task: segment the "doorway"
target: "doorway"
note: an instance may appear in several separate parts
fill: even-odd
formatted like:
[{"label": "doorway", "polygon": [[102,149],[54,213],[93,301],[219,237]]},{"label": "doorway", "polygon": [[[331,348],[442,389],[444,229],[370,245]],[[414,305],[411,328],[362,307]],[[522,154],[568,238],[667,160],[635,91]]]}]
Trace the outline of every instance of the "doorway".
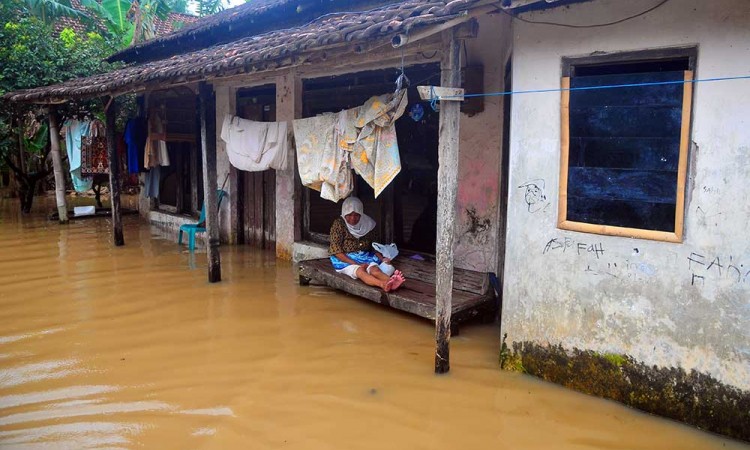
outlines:
[{"label": "doorway", "polygon": [[[238,171],[238,192],[240,193],[238,201],[238,212],[240,236],[238,240],[253,247],[271,250],[275,248],[276,233],[275,228],[275,222],[276,206],[275,197],[276,175],[273,169],[260,172],[252,172]],[[259,87],[239,89],[237,93],[237,108],[236,115],[244,119],[262,122],[272,122],[276,120],[276,90],[274,84]]]}]

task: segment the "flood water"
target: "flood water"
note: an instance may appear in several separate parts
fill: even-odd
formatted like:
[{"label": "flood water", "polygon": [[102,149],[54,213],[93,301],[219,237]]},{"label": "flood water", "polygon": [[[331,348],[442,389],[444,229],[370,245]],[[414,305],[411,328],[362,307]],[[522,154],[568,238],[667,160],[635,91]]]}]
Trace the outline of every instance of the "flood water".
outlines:
[{"label": "flood water", "polygon": [[447,376],[433,376],[433,325],[324,288],[297,286],[292,266],[266,253],[243,247],[222,247],[223,282],[210,286],[206,280],[205,253],[190,254],[134,216],[125,216],[125,247],[112,248],[108,218],[77,220],[66,226],[44,220],[44,199],[37,199],[37,213],[22,218],[14,200],[0,200],[0,449],[86,449],[90,448],[157,449],[606,449],[749,449],[744,445],[638,412],[615,403],[583,395],[523,375],[501,371],[498,366],[499,332],[497,326],[467,325],[451,344],[452,372]]}]

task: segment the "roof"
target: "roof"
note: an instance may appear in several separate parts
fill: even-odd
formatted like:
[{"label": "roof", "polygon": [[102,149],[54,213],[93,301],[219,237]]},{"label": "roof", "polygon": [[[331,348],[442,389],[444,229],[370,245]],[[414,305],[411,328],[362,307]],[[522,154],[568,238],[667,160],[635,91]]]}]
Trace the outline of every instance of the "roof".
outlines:
[{"label": "roof", "polygon": [[159,37],[134,45],[112,55],[107,59],[109,62],[120,61],[127,63],[161,59],[180,53],[197,50],[221,43],[225,43],[240,38],[264,33],[282,28],[289,28],[309,21],[328,13],[339,11],[358,11],[393,2],[396,0],[252,0],[246,3],[203,18],[168,35]]},{"label": "roof", "polygon": [[296,64],[293,57],[320,49],[350,43],[377,40],[400,33],[408,33],[418,28],[445,22],[459,16],[476,4],[479,0],[408,0],[363,12],[330,14],[300,27],[273,31],[169,58],[130,66],[108,73],[70,80],[60,84],[7,93],[4,98],[18,102],[42,102],[88,98],[112,94],[118,94],[173,84],[189,82],[253,71],[275,69]]}]

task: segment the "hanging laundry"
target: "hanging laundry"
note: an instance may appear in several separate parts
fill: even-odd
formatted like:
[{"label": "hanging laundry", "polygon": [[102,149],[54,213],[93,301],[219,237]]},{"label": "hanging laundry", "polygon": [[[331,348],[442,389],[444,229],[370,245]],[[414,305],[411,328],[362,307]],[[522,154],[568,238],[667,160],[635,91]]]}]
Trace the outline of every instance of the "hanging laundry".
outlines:
[{"label": "hanging laundry", "polygon": [[63,125],[63,130],[65,134],[66,151],[68,156],[70,171],[74,189],[78,192],[85,192],[91,189],[93,185],[93,179],[89,177],[84,178],[81,173],[81,154],[82,138],[88,136],[91,123],[87,121],[71,120],[67,120]]},{"label": "hanging laundry", "polygon": [[91,123],[89,136],[82,137],[82,150],[81,171],[82,175],[109,174],[109,166],[106,137],[104,124],[97,120]]},{"label": "hanging laundry", "polygon": [[146,172],[144,182],[144,196],[147,198],[158,198],[160,190],[161,170],[161,166],[155,166]]},{"label": "hanging laundry", "polygon": [[349,110],[334,114],[326,114],[305,119],[295,120],[293,124],[297,155],[297,163],[302,184],[320,192],[322,198],[335,202],[349,196],[353,188],[353,181],[349,159],[349,150],[340,145],[343,141],[343,135],[355,115]]},{"label": "hanging laundry", "polygon": [[408,102],[407,89],[402,89],[394,94],[390,94],[371,98],[359,109],[356,126],[360,130],[353,147],[351,159],[353,169],[373,188],[376,199],[401,171],[401,165],[395,123],[404,113]]},{"label": "hanging laundry", "polygon": [[226,144],[227,155],[232,166],[243,171],[256,172],[270,169],[285,170],[287,165],[288,141],[287,135],[288,127],[286,122],[261,122],[251,121],[227,114],[223,121],[220,137]]},{"label": "hanging laundry", "polygon": [[401,170],[400,158],[395,126],[395,121],[402,116],[408,103],[407,91],[403,89],[395,93],[370,98],[364,105],[335,114],[326,114],[310,118],[295,120],[293,125],[297,150],[297,159],[302,184],[321,192],[321,197],[335,202],[348,196],[353,189],[352,168],[374,189],[376,199]]},{"label": "hanging laundry", "polygon": [[165,137],[164,126],[163,121],[155,111],[148,117],[148,126],[149,132],[145,149],[144,160],[144,168],[150,168],[161,166],[169,166],[170,162]]},{"label": "hanging laundry", "polygon": [[144,169],[144,153],[148,135],[148,123],[144,118],[139,117],[129,119],[126,124],[124,136],[125,142],[127,146],[127,165],[129,174],[136,174]]}]

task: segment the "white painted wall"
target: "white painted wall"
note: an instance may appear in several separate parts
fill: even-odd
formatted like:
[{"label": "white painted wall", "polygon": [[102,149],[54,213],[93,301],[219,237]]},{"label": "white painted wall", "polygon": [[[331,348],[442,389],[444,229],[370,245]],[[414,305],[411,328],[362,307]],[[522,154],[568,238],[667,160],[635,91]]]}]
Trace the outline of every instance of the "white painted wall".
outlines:
[{"label": "white painted wall", "polygon": [[[626,353],[647,364],[697,370],[710,374],[723,382],[746,389],[750,388],[750,240],[748,236],[750,161],[750,80],[695,84],[691,160],[686,196],[685,238],[682,244],[675,244],[564,231],[556,228],[560,145],[560,93],[518,95],[513,98],[509,215],[503,313],[503,327],[509,342],[531,341],[605,352]],[[673,0],[649,14],[618,25],[591,29],[573,29],[514,22],[514,90],[560,87],[561,57],[698,44],[697,78],[750,75],[750,2],[743,0]],[[637,13],[654,5],[653,0],[604,0],[525,15],[530,20],[581,24],[607,22]],[[549,206],[539,212],[529,213],[520,184],[535,179],[543,180]],[[545,252],[546,243],[555,238],[574,246]],[[578,244],[601,245],[605,253],[578,252]],[[704,265],[689,262],[690,254],[701,254]]]}]

